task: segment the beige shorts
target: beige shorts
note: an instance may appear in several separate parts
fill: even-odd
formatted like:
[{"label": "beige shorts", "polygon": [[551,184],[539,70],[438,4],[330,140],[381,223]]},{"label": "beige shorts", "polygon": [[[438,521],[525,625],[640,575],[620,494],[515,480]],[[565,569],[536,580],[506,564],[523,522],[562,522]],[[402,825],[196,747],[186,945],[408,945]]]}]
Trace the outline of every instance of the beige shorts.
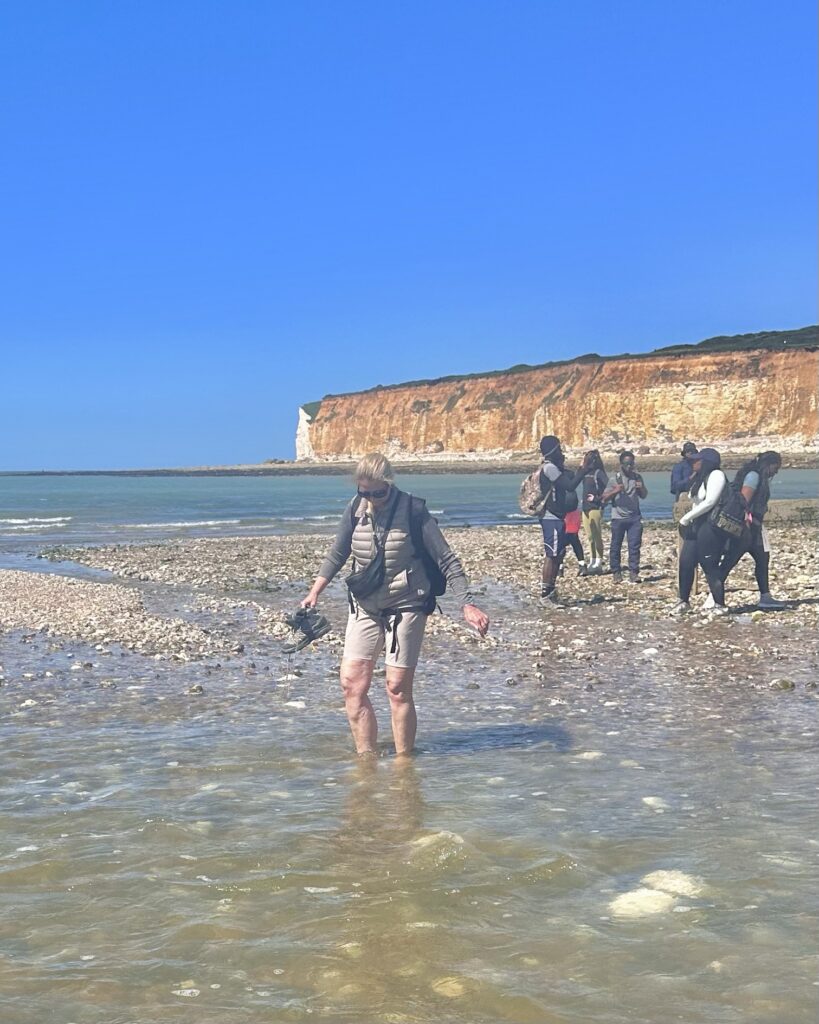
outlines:
[{"label": "beige shorts", "polygon": [[359,607],[357,614],[350,613],[346,628],[343,658],[354,660],[376,660],[386,645],[385,665],[403,668],[414,668],[417,664],[420,654],[427,617],[423,612],[402,612],[397,622],[391,616],[386,620],[378,616],[369,614]]}]

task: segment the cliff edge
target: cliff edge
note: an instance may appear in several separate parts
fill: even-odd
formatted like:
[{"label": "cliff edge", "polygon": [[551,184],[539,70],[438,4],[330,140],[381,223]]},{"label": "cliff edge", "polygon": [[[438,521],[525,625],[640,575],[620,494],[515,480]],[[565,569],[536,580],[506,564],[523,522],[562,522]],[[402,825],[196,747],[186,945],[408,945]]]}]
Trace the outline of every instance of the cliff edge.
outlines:
[{"label": "cliff edge", "polygon": [[675,451],[685,438],[736,452],[773,448],[787,453],[814,450],[818,438],[819,328],[812,326],[797,330],[713,338],[696,345],[660,349],[647,354],[604,357],[592,354],[567,361],[378,387],[362,392],[329,396],[301,407],[296,442],[296,460],[334,461],[354,459],[373,449],[404,460],[503,459],[534,452],[542,434],[557,434],[569,450],[596,447],[605,452],[629,446],[654,455]]}]

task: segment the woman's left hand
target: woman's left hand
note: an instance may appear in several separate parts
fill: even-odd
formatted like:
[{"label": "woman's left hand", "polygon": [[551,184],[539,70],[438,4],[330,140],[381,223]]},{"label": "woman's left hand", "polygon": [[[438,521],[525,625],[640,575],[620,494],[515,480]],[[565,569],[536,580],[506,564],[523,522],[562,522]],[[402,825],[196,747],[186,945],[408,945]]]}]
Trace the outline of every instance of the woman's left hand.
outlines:
[{"label": "woman's left hand", "polygon": [[476,629],[480,636],[486,636],[489,628],[490,621],[487,615],[481,609],[476,606],[471,604],[463,605],[463,613],[465,621],[471,626]]}]

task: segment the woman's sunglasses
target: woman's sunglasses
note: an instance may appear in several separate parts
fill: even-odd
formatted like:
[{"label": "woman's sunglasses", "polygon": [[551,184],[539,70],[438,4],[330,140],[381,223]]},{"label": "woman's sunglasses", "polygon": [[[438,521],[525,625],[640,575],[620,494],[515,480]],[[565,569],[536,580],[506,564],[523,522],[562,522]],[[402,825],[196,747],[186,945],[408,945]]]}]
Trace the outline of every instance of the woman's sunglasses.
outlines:
[{"label": "woman's sunglasses", "polygon": [[359,497],[367,499],[374,499],[379,500],[385,497],[389,492],[389,486],[378,489],[369,491],[358,488],[357,491]]}]

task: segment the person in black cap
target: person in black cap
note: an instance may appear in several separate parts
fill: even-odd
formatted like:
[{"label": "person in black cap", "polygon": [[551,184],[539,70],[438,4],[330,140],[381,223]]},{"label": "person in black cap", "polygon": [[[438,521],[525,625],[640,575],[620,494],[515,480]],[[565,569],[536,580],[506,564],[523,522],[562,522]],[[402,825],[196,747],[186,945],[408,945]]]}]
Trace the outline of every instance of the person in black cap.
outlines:
[{"label": "person in black cap", "polygon": [[558,604],[555,585],[566,545],[566,534],[564,518],[567,512],[577,509],[578,499],[575,491],[587,470],[588,453],[579,471],[573,474],[565,469],[565,458],[559,439],[552,435],[547,435],[540,440],[540,449],[543,460],[541,471],[541,490],[549,496],[540,520],[543,534],[545,555],[542,570],[541,597],[550,604]]},{"label": "person in black cap", "polygon": [[679,559],[679,598],[672,610],[673,615],[682,615],[691,612],[689,600],[698,564],[703,568],[714,603],[712,614],[720,615],[727,612],[724,600],[724,577],[719,565],[727,547],[727,536],[715,528],[708,517],[719,502],[727,485],[726,475],[721,468],[721,458],[719,452],[711,448],[704,448],[698,452],[693,464],[694,472],[690,492],[693,506],[680,519],[679,528],[683,541]]},{"label": "person in black cap", "polygon": [[693,472],[692,462],[698,451],[696,445],[690,441],[686,441],[683,445],[681,452],[682,459],[672,467],[670,489],[676,504],[683,495],[687,496]]}]

